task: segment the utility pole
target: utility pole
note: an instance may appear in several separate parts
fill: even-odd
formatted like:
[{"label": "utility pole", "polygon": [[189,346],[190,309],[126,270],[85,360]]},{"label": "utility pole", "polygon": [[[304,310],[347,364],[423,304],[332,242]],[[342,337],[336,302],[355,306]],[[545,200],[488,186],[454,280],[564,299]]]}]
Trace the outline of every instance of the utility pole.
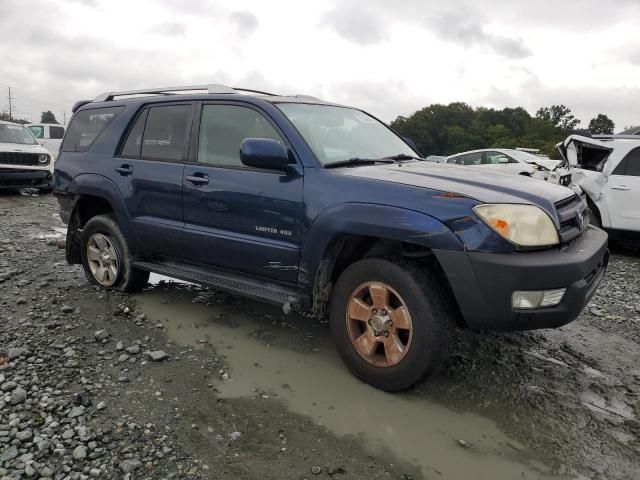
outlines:
[{"label": "utility pole", "polygon": [[11,87],[8,87],[8,91],[9,113],[9,121],[13,120],[12,119],[12,100],[11,91]]},{"label": "utility pole", "polygon": [[63,126],[66,126],[66,110],[64,110],[63,113]]}]

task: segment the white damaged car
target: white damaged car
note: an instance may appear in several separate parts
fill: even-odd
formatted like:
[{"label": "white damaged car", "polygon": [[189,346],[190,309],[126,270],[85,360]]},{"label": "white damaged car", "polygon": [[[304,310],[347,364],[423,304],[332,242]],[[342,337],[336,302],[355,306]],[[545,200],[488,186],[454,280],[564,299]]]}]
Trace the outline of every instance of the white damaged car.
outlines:
[{"label": "white damaged car", "polygon": [[499,148],[495,149],[485,149],[463,152],[447,157],[444,163],[468,166],[476,166],[488,169],[493,169],[501,172],[528,176],[539,179],[546,180],[550,174],[561,162],[557,160],[552,160],[546,157],[515,149],[506,149]]},{"label": "white damaged car", "polygon": [[573,134],[557,146],[564,159],[562,164],[550,175],[548,181],[570,187],[580,195],[589,207],[591,222],[597,226],[610,230],[613,235],[623,239],[633,238],[633,243],[639,246],[640,230],[640,136],[632,135],[599,135],[591,137]]},{"label": "white damaged car", "polygon": [[0,121],[0,189],[36,188],[42,191],[50,191],[52,187],[53,167],[53,161],[51,153],[40,145],[30,130],[22,125],[10,122]]}]

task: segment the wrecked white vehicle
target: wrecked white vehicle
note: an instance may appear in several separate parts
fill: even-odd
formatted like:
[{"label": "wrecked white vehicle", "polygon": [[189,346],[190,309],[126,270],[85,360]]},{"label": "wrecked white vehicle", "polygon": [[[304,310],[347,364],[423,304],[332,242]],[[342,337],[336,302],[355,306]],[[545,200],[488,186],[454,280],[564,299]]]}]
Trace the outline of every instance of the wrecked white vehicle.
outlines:
[{"label": "wrecked white vehicle", "polygon": [[550,175],[548,181],[570,187],[580,195],[589,207],[591,223],[609,230],[614,234],[625,239],[632,238],[637,246],[640,229],[640,136],[604,135],[590,137],[578,135],[571,135],[557,146],[564,159],[562,164]]},{"label": "wrecked white vehicle", "polygon": [[483,149],[464,152],[447,157],[444,163],[468,166],[478,166],[488,169],[494,169],[501,172],[527,176],[544,180],[547,180],[551,172],[560,165],[560,161],[550,159],[546,157],[515,149]]}]

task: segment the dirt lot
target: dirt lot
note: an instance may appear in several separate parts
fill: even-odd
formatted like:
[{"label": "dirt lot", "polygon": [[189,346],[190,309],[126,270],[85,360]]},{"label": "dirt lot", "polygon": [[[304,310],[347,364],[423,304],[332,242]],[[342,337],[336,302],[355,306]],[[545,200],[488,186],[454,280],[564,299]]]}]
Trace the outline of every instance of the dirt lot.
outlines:
[{"label": "dirt lot", "polygon": [[559,330],[509,334],[460,332],[459,345],[443,373],[412,391],[392,396],[373,389],[350,377],[336,356],[325,323],[305,316],[285,316],[278,309],[192,285],[154,277],[152,287],[134,297],[90,288],[80,267],[67,265],[55,242],[64,233],[54,197],[0,194],[0,479],[34,478],[57,479],[117,478],[360,479],[509,479],[522,478],[633,479],[640,470],[640,261],[636,255],[615,253],[601,290],[578,321]]}]

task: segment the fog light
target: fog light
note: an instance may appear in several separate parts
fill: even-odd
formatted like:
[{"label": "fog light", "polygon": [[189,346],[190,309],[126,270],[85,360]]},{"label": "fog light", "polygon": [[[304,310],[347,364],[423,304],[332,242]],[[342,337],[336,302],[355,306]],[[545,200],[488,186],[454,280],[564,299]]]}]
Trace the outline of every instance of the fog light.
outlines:
[{"label": "fog light", "polygon": [[561,302],[566,292],[566,288],[558,289],[539,291],[514,291],[512,295],[512,307],[515,309],[532,309],[556,306]]}]

